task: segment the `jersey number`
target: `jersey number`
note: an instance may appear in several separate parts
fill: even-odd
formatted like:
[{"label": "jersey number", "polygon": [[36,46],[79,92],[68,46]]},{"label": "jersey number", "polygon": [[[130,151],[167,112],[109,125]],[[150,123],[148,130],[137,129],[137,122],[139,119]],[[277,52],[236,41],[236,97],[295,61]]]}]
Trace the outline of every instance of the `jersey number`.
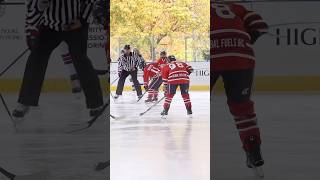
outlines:
[{"label": "jersey number", "polygon": [[183,68],[184,67],[182,63],[176,63],[174,64],[169,64],[169,68],[172,70],[176,68],[176,67]]},{"label": "jersey number", "polygon": [[213,4],[213,8],[214,8],[217,15],[218,16],[222,18],[228,19],[232,19],[236,17],[236,16],[231,10],[229,6],[222,4]]}]

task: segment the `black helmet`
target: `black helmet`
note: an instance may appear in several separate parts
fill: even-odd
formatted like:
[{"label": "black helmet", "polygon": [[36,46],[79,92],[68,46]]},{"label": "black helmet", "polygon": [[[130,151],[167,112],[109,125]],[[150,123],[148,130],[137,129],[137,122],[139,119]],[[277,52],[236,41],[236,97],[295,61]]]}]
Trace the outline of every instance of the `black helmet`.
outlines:
[{"label": "black helmet", "polygon": [[174,61],[176,61],[176,59],[174,55],[170,55],[169,57],[168,55],[168,60],[169,62]]},{"label": "black helmet", "polygon": [[131,49],[130,45],[126,45],[125,44],[124,49],[130,50]]},{"label": "black helmet", "polygon": [[166,51],[162,51],[161,50],[160,55],[166,55],[167,54]]}]

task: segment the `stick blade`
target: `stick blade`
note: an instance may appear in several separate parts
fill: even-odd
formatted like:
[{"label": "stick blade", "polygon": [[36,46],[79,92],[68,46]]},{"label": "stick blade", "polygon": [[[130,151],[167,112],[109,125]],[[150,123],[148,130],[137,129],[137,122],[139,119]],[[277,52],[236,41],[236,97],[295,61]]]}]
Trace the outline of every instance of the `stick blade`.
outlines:
[{"label": "stick blade", "polygon": [[13,179],[16,180],[47,180],[48,178],[48,172],[46,171],[42,171],[37,173],[26,175],[18,175]]},{"label": "stick blade", "polygon": [[85,123],[75,125],[71,125],[73,126],[67,128],[65,131],[65,133],[70,134],[78,132],[80,132],[89,128],[90,128],[90,126],[87,122]]}]

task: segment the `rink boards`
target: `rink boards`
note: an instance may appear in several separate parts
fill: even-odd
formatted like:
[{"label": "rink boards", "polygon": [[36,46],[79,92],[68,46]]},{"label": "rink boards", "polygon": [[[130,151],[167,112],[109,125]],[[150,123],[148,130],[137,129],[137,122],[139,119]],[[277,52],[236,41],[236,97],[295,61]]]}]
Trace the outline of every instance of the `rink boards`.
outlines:
[{"label": "rink boards", "polygon": [[[202,62],[188,62],[188,64],[192,66],[194,70],[194,71],[190,76],[190,90],[205,91],[209,90],[210,78],[210,62],[206,62],[200,61]],[[117,63],[113,63],[111,64],[110,81],[112,84],[113,80],[117,79],[118,77]],[[129,81],[131,80],[127,80],[125,84],[125,90],[132,90],[132,82]],[[138,79],[141,84],[143,84],[143,72],[139,69],[138,75]],[[115,83],[111,85],[111,90],[115,90],[116,88],[116,83]]]}]

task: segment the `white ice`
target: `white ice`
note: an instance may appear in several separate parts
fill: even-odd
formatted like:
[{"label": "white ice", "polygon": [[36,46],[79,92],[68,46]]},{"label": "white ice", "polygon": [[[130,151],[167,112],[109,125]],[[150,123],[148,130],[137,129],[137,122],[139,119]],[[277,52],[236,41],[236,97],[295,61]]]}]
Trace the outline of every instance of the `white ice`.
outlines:
[{"label": "white ice", "polygon": [[186,116],[186,110],[179,91],[174,98],[166,121],[160,118],[163,102],[159,104],[154,108],[143,116],[139,118],[139,114],[147,109],[151,104],[146,105],[143,101],[136,103],[137,97],[133,92],[124,92],[124,95],[115,104],[111,99],[111,114],[121,119],[111,121],[111,180],[210,180],[210,106],[209,108],[210,99],[209,92],[191,92],[190,95],[193,106],[193,118],[189,120]]},{"label": "white ice", "polygon": [[[39,107],[31,110],[23,123],[18,126],[18,132],[15,132],[2,104],[0,106],[0,166],[1,166],[19,175],[28,174],[44,170],[49,170],[49,175],[48,180],[106,180],[108,171],[94,172],[94,165],[100,161],[105,161],[109,153],[107,134],[107,130],[108,124],[104,117],[94,126],[90,130],[74,134],[66,134],[66,131],[78,124],[86,121],[90,118],[84,104],[84,99],[76,99],[69,93],[44,93],[41,97]],[[17,100],[17,95],[13,94],[3,94],[11,110],[14,108]],[[0,175],[0,180],[7,180],[4,176]]]},{"label": "white ice", "polygon": [[[265,176],[264,180],[313,180],[320,179],[319,167],[320,157],[320,148],[319,143],[320,137],[319,124],[319,110],[320,94],[316,93],[259,93],[254,96],[256,104],[257,115],[259,119],[259,124],[261,128],[263,145],[262,149],[265,161],[264,172],[265,170]],[[211,165],[213,169],[211,174],[212,179],[221,180],[249,180],[254,179],[251,172],[245,165],[245,158],[236,129],[231,116],[227,108],[226,101],[224,95],[219,95],[214,98],[213,110],[214,109],[212,116],[213,120],[212,126],[213,142],[212,148],[213,152],[213,162]]]}]

